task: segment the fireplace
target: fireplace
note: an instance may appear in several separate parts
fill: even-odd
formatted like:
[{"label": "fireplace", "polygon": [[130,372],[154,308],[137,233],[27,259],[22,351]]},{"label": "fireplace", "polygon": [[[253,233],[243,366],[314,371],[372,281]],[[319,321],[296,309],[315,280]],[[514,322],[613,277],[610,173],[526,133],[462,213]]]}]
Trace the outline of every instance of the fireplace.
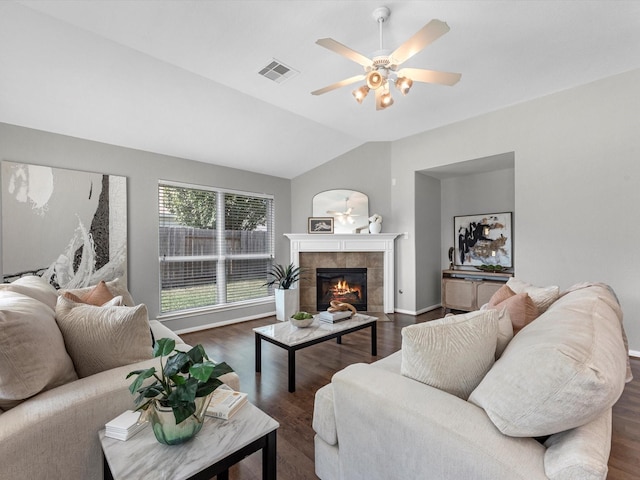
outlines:
[{"label": "fireplace", "polygon": [[399,234],[395,233],[367,234],[340,234],[328,235],[288,233],[284,235],[291,240],[291,250],[290,259],[292,263],[303,268],[309,274],[301,276],[298,289],[300,310],[311,312],[318,311],[317,303],[316,268],[367,268],[367,312],[376,312],[393,313],[395,284],[394,275],[394,243]]},{"label": "fireplace", "polygon": [[330,305],[330,301],[336,301],[348,303],[352,305],[359,311],[367,311],[367,268],[316,268],[316,302],[318,311],[326,310]]}]

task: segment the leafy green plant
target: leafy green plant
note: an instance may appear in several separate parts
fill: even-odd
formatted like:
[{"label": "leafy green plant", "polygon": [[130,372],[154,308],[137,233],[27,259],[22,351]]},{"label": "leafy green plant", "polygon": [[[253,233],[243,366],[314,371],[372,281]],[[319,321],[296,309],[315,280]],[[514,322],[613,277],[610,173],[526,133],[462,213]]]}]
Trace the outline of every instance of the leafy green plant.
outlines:
[{"label": "leafy green plant", "polygon": [[[197,345],[187,352],[175,350],[175,340],[167,338],[163,338],[156,341],[153,352],[154,357],[167,357],[166,362],[161,358],[161,369],[159,373],[155,367],[130,372],[126,378],[138,375],[129,387],[130,393],[139,395],[134,400],[138,410],[146,410],[154,401],[158,401],[162,407],[171,407],[177,424],[181,423],[196,412],[195,398],[207,396],[223,383],[217,378],[234,370],[225,363],[214,363],[207,356],[201,344]],[[144,385],[145,379],[154,378],[153,382]]]},{"label": "leafy green plant", "polygon": [[301,267],[295,267],[292,263],[285,267],[279,264],[273,265],[268,274],[274,278],[263,285],[268,286],[272,286],[277,285],[277,288],[282,289],[289,289],[299,280],[302,273]]}]

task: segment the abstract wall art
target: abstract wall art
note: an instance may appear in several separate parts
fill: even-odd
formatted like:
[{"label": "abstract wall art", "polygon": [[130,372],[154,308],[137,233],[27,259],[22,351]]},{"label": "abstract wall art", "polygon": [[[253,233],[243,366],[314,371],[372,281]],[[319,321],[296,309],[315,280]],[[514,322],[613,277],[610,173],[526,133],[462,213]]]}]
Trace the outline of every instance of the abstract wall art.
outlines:
[{"label": "abstract wall art", "polygon": [[2,271],[3,281],[11,281],[23,275],[35,273],[44,277],[57,288],[77,288],[95,284],[101,280],[108,281],[118,277],[126,280],[127,268],[127,192],[126,177],[3,161],[1,170],[2,182]]},{"label": "abstract wall art", "polygon": [[509,268],[513,267],[512,260],[512,212],[459,216],[454,216],[454,265],[459,266],[471,266],[494,265]]}]

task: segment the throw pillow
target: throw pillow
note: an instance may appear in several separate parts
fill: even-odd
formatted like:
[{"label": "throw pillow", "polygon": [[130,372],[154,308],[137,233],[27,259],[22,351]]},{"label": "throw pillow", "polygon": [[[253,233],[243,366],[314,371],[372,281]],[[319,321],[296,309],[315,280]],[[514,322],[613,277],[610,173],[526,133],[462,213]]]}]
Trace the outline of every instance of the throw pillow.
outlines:
[{"label": "throw pillow", "polygon": [[571,293],[556,301],[550,309],[514,337],[501,357],[470,396],[469,401],[483,408],[491,420],[503,434],[518,437],[538,437],[553,434],[583,425],[593,420],[616,402],[624,388],[628,353],[624,346],[620,324],[616,311],[600,296],[600,290],[590,289]]},{"label": "throw pillow", "polygon": [[500,357],[513,337],[514,333],[512,322],[508,309],[504,308],[498,311],[498,330],[497,345],[495,355],[496,360]]},{"label": "throw pillow", "polygon": [[67,353],[61,333],[56,324],[53,310],[40,301],[19,293],[8,291],[0,291],[0,408],[7,410],[17,405],[26,399],[41,392],[78,379],[71,359]]},{"label": "throw pillow", "polygon": [[82,297],[82,301],[88,304],[97,306],[101,306],[113,298],[115,297],[110,291],[106,285],[105,281],[101,281],[96,285],[86,294]]},{"label": "throw pillow", "polygon": [[135,307],[109,306],[101,307],[76,303],[60,295],[56,309],[56,318],[69,353],[80,377],[85,377],[102,371],[152,358],[152,349],[150,341],[150,329],[146,305],[141,304]]},{"label": "throw pillow", "polygon": [[401,374],[457,396],[466,400],[471,393],[494,363],[498,333],[498,310],[484,310],[444,318],[402,328],[402,355]]},{"label": "throw pillow", "polygon": [[549,308],[549,306],[559,298],[560,291],[558,286],[538,287],[532,285],[515,278],[511,276],[506,285],[517,294],[522,293],[526,293],[530,296],[537,308],[540,315],[543,313]]},{"label": "throw pillow", "polygon": [[[131,307],[136,305],[131,295],[127,289],[125,281],[119,277],[111,281],[104,282],[112,297],[117,296],[123,296],[123,305]],[[75,289],[60,290],[62,295],[70,294],[74,295],[76,299],[67,295],[67,298],[79,303],[78,301],[95,289],[97,285],[96,286],[92,286]],[[102,305],[99,302],[98,305]]]},{"label": "throw pillow", "polygon": [[44,279],[41,277],[33,275],[28,275],[20,278],[9,284],[0,284],[0,290],[5,290],[20,293],[35,299],[43,303],[52,309],[55,309],[58,294],[57,290]]},{"label": "throw pillow", "polygon": [[527,293],[521,293],[512,296],[491,308],[501,309],[506,309],[509,313],[513,328],[513,336],[524,327],[530,323],[538,317],[538,311],[533,301]]},{"label": "throw pillow", "polygon": [[515,295],[515,293],[505,284],[498,289],[492,296],[489,301],[487,307],[489,308],[493,308],[500,303]]}]

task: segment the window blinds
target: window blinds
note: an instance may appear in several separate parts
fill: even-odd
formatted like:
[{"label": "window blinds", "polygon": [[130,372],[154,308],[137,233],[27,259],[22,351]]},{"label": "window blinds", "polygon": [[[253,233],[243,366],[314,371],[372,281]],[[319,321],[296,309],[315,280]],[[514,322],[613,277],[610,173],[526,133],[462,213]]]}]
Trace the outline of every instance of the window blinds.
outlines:
[{"label": "window blinds", "polygon": [[274,217],[272,196],[189,185],[159,182],[159,256],[161,278],[160,311],[164,313],[238,303],[268,297],[271,293],[265,285],[274,253],[274,240],[273,231]]}]

